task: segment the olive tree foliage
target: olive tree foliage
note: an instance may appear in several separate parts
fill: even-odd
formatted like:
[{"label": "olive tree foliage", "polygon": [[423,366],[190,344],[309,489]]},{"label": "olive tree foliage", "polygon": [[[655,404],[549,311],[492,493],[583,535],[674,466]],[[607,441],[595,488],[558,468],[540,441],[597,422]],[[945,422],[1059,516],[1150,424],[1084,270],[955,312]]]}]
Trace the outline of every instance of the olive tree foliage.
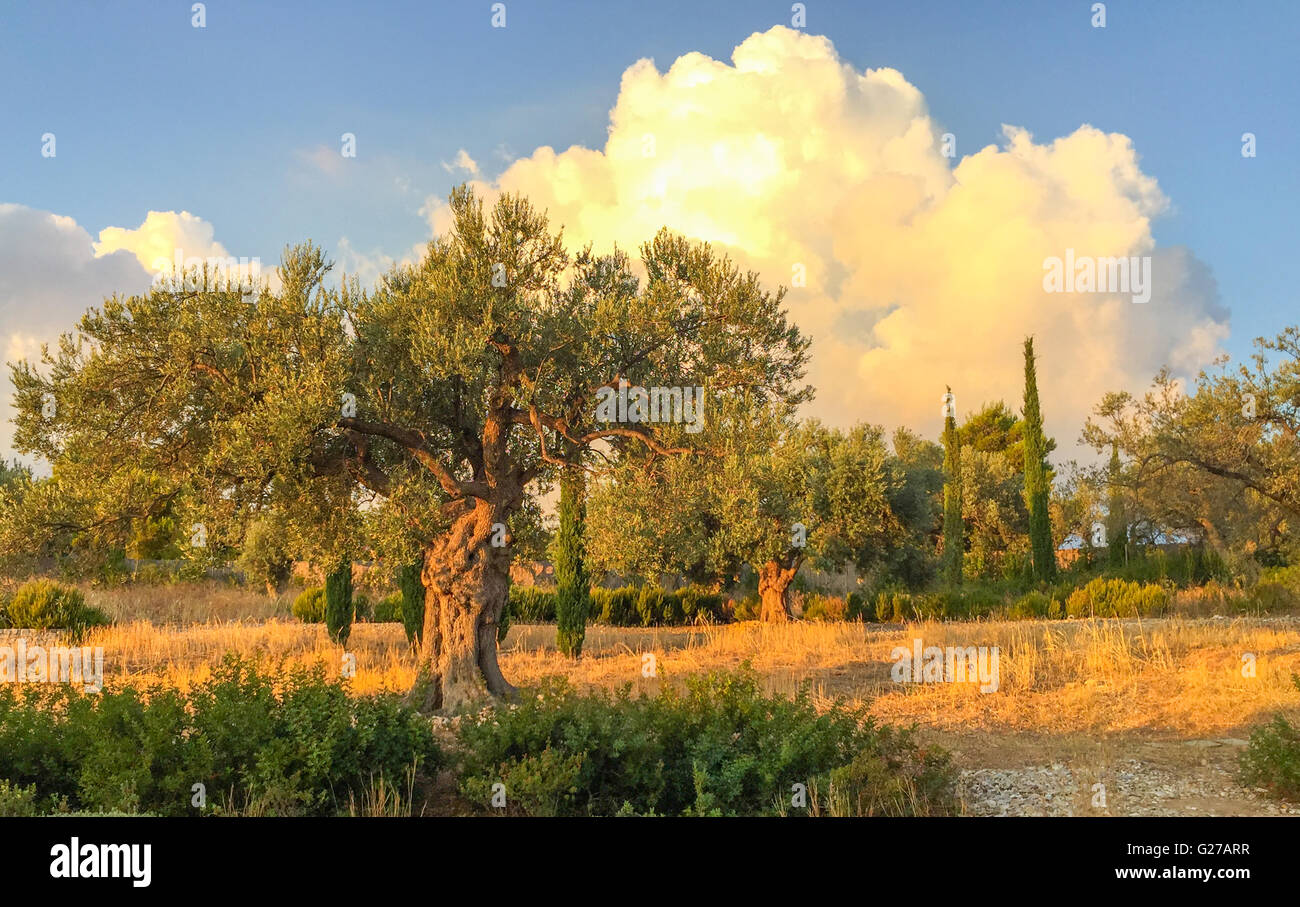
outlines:
[{"label": "olive tree foliage", "polygon": [[[324,255],[310,244],[287,250],[281,269],[283,291],[262,290],[253,300],[220,288],[191,293],[174,286],[127,299],[115,298],[89,313],[46,361],[46,374],[22,362],[15,368],[20,446],[47,458],[68,501],[54,529],[91,533],[170,496],[184,499],[215,540],[235,539],[261,509],[276,509],[323,564],[369,544],[401,563],[419,560],[426,609],[413,699],[424,708],[450,711],[484,695],[512,693],[497,663],[497,622],[505,605],[516,523],[558,471],[598,447],[596,461],[616,459],[620,450],[638,446],[654,458],[685,455],[696,448],[681,423],[598,423],[594,406],[600,390],[626,380],[633,385],[694,386],[744,393],[757,404],[801,399],[807,343],[787,320],[781,298],[709,248],[662,231],[641,248],[642,279],[626,254],[567,253],[560,234],[523,197],[504,195],[489,210],[464,186],[450,195],[451,229],[431,242],[419,264],[395,266],[371,292],[349,281],[330,289]],[[54,421],[43,420],[39,403],[48,392],[59,400]]]},{"label": "olive tree foliage", "polygon": [[1114,444],[1125,460],[1122,479],[1132,502],[1131,524],[1146,520],[1169,530],[1200,528],[1209,544],[1223,548],[1245,547],[1257,550],[1279,550],[1295,544],[1294,525],[1300,514],[1300,328],[1291,326],[1270,339],[1258,338],[1254,356],[1234,367],[1225,357],[1212,369],[1200,372],[1190,388],[1163,369],[1142,396],[1117,391],[1104,396],[1084,429],[1083,440],[1102,452]]},{"label": "olive tree foliage", "polygon": [[789,618],[789,589],[798,570],[805,563],[824,570],[850,563],[864,569],[881,563],[906,535],[889,502],[904,482],[878,427],[861,425],[842,432],[812,420],[798,424],[768,416],[735,431],[713,454],[670,463],[649,471],[636,466],[596,491],[588,517],[593,550],[606,565],[617,564],[634,572],[683,571],[702,563],[715,572],[730,571],[736,563],[749,563],[758,574],[762,621],[783,621]]}]

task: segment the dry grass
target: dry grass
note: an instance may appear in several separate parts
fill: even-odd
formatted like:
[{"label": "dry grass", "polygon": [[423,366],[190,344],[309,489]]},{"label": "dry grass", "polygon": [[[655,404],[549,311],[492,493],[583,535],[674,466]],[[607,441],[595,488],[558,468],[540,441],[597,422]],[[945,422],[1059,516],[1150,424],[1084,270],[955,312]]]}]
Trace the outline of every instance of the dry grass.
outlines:
[{"label": "dry grass", "polygon": [[[579,686],[613,688],[626,684],[650,692],[694,674],[751,663],[770,690],[790,693],[806,683],[816,699],[843,697],[868,703],[879,718],[942,730],[1027,732],[1048,735],[1148,732],[1156,736],[1241,735],[1276,712],[1300,706],[1300,697],[1289,677],[1300,672],[1300,621],[1251,619],[1205,621],[1174,618],[1155,621],[1091,621],[928,623],[884,626],[852,623],[735,624],[721,627],[641,629],[590,627],[583,658],[574,664],[555,651],[553,626],[525,625],[513,627],[500,653],[504,672],[515,684],[532,685],[547,677],[564,676]],[[148,679],[183,688],[208,674],[227,652],[299,664],[323,663],[332,674],[340,670],[343,652],[329,641],[322,626],[275,618],[263,621],[208,622],[167,628],[138,621],[96,631],[90,643],[104,646],[108,685],[129,678]],[[972,684],[894,684],[890,677],[892,649],[920,637],[926,645],[999,646],[1000,686],[996,693],[983,694]],[[359,693],[407,689],[414,679],[414,663],[399,624],[355,624],[348,649],[358,662],[352,688]],[[1255,655],[1256,677],[1242,677],[1242,655]],[[654,655],[656,677],[643,677],[646,654]]]},{"label": "dry grass", "polygon": [[137,583],[109,586],[82,586],[88,604],[100,608],[118,622],[146,621],[161,626],[183,625],[216,621],[262,621],[277,617],[289,617],[293,596],[298,590],[275,599],[237,585],[210,581],[201,583],[150,584]]}]

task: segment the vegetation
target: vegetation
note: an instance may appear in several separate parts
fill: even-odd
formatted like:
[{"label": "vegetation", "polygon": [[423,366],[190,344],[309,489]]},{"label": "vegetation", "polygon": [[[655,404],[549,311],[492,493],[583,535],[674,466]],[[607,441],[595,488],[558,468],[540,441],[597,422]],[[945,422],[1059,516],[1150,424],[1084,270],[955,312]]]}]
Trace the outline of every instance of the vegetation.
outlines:
[{"label": "vegetation", "polygon": [[[469,800],[489,802],[494,784],[505,784],[507,807],[522,814],[585,816],[611,815],[706,816],[828,813],[834,815],[941,815],[956,812],[955,776],[945,752],[917,745],[910,733],[876,725],[863,711],[838,703],[819,715],[803,692],[792,698],[764,695],[752,670],[689,679],[684,695],[666,687],[655,697],[600,693],[582,695],[558,681],[522,698],[518,707],[461,722],[460,786]],[[796,785],[803,785],[807,795],[799,806]]]},{"label": "vegetation", "polygon": [[1048,466],[1045,461],[1047,447],[1037,386],[1035,357],[1032,338],[1026,338],[1024,346],[1025,368],[1024,397],[1024,492],[1029,515],[1029,538],[1033,575],[1039,582],[1046,583],[1054,579],[1056,571],[1055,546],[1052,541],[1048,505],[1050,483]]},{"label": "vegetation", "polygon": [[555,541],[555,555],[557,643],[561,652],[575,658],[580,656],[590,604],[590,582],[585,565],[585,525],[586,521],[585,478],[578,467],[565,470],[561,480],[561,489],[558,509],[559,526]]},{"label": "vegetation", "polygon": [[[441,764],[442,756],[428,723],[394,696],[352,697],[343,683],[327,680],[322,669],[267,670],[249,662],[227,657],[210,677],[184,694],[173,688],[129,685],[90,696],[67,684],[0,685],[0,802],[0,810],[20,808],[43,812],[94,811],[179,816],[206,812],[254,815],[306,815],[335,813],[380,777],[399,782],[413,771],[429,772]],[[206,806],[195,805],[195,784],[204,785]]]},{"label": "vegetation", "polygon": [[345,645],[350,634],[355,610],[353,591],[352,563],[346,559],[327,575],[324,587],[324,618],[330,638],[339,645]]},{"label": "vegetation", "polygon": [[74,642],[81,641],[91,629],[109,624],[110,620],[104,613],[86,604],[84,595],[78,590],[44,578],[31,581],[21,586],[0,609],[0,626],[37,630],[62,630]]},{"label": "vegetation", "polygon": [[[1249,748],[1242,754],[1241,765],[1243,779],[1247,784],[1265,788],[1277,797],[1300,802],[1300,729],[1283,715],[1276,715],[1271,723],[1258,729],[1251,735]],[[1292,675],[1293,682],[1300,691],[1300,675]]]},{"label": "vegetation", "polygon": [[295,617],[306,623],[323,623],[325,619],[325,591],[324,586],[307,588],[295,598],[292,607],[292,612]]}]

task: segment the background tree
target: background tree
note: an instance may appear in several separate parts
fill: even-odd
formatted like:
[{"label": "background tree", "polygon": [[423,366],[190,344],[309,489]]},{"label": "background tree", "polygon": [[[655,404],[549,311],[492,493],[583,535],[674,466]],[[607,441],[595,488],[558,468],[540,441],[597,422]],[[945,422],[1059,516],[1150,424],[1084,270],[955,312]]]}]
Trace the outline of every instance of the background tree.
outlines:
[{"label": "background tree", "polygon": [[[331,264],[311,245],[286,251],[277,293],[265,287],[250,302],[237,287],[165,285],[128,299],[115,297],[91,312],[45,361],[46,375],[24,362],[14,368],[19,448],[50,460],[59,491],[70,493],[45,527],[53,532],[91,533],[169,497],[182,495],[218,543],[237,543],[249,521],[268,506],[284,512],[297,542],[321,538],[314,560],[329,564],[362,534],[363,514],[378,501],[405,520],[401,531],[420,547],[426,607],[414,698],[423,708],[451,710],[486,693],[512,692],[497,663],[497,623],[509,589],[512,525],[544,480],[601,443],[613,450],[638,445],[661,457],[693,451],[692,436],[678,423],[598,423],[594,405],[599,390],[625,380],[634,385],[741,390],[756,404],[802,401],[807,342],[787,320],[780,299],[713,251],[662,231],[642,248],[643,286],[624,253],[569,255],[543,215],[518,196],[502,196],[489,212],[463,187],[450,196],[451,226],[417,265],[395,267],[371,294],[346,281],[336,290],[324,285]],[[57,418],[41,416],[46,394],[58,400]]]},{"label": "background tree", "polygon": [[1122,468],[1117,444],[1112,444],[1111,457],[1108,466],[1108,502],[1106,526],[1108,553],[1108,563],[1111,568],[1122,568],[1127,562],[1128,525],[1121,482]]},{"label": "background tree", "polygon": [[294,559],[286,544],[286,528],[276,514],[268,512],[252,522],[244,536],[236,565],[248,580],[263,584],[268,596],[273,598],[286,593],[293,571]]},{"label": "background tree", "polygon": [[[942,572],[944,580],[949,586],[960,586],[962,582],[965,541],[962,515],[961,458],[960,438],[957,429],[954,405],[950,401],[946,410],[942,440],[944,449],[943,532]],[[949,386],[947,400],[952,401],[952,392]]]},{"label": "background tree", "polygon": [[943,529],[944,448],[940,445],[924,439],[906,428],[898,428],[892,437],[893,457],[890,464],[896,478],[889,500],[890,508],[900,523],[902,532],[887,561],[880,580],[900,583],[909,588],[923,588],[935,578],[937,566],[936,555]]},{"label": "background tree", "polygon": [[[789,594],[795,575],[805,563],[822,570],[850,563],[865,571],[886,562],[905,534],[889,503],[901,481],[879,428],[862,424],[844,433],[811,420],[797,425],[771,417],[733,433],[719,456],[684,459],[654,470],[643,496],[621,494],[607,486],[597,493],[592,527],[602,550],[653,552],[641,571],[676,570],[683,564],[704,561],[715,566],[749,563],[757,574],[761,621],[787,621],[790,614]],[[698,515],[707,514],[716,531],[700,532]]]},{"label": "background tree", "polygon": [[1036,367],[1032,336],[1024,342],[1025,370],[1024,409],[1024,492],[1029,515],[1030,552],[1034,576],[1039,582],[1049,582],[1054,578],[1056,570],[1055,547],[1052,542],[1049,503],[1050,480],[1046,462],[1047,442],[1044,433],[1036,379]]},{"label": "background tree", "polygon": [[1127,462],[1123,481],[1135,512],[1128,521],[1136,530],[1147,524],[1171,532],[1195,530],[1215,549],[1240,552],[1264,561],[1284,559],[1295,545],[1294,528],[1300,510],[1300,328],[1291,325],[1271,339],[1259,338],[1252,359],[1235,367],[1225,358],[1212,370],[1200,372],[1190,389],[1163,369],[1150,388],[1141,398],[1127,392],[1107,393],[1084,428],[1083,439],[1101,451],[1115,443]]}]

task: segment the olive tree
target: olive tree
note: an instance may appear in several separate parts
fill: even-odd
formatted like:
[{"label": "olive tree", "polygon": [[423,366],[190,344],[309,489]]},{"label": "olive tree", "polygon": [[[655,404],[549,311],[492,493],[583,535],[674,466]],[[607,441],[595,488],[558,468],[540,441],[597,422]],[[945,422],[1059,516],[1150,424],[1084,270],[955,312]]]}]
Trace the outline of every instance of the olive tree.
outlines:
[{"label": "olive tree", "polygon": [[[39,369],[25,362],[14,367],[19,449],[44,455],[67,496],[56,532],[97,532],[168,499],[184,500],[210,541],[234,543],[256,513],[280,511],[324,564],[357,549],[367,515],[378,506],[393,537],[373,540],[378,549],[417,549],[426,611],[413,699],[426,709],[452,710],[487,693],[503,697],[513,691],[497,664],[497,624],[508,594],[513,520],[528,510],[543,486],[566,467],[635,447],[654,458],[684,456],[698,448],[691,424],[631,409],[612,419],[596,405],[615,387],[707,388],[706,395],[737,392],[757,406],[801,401],[807,344],[782,310],[782,292],[770,292],[711,248],[662,231],[641,247],[640,271],[625,253],[569,252],[544,215],[519,196],[503,195],[489,210],[463,186],[450,195],[451,228],[431,242],[419,264],[395,266],[368,292],[350,280],[331,288],[324,254],[310,244],[286,251],[279,290],[169,283],[129,298],[114,297],[86,315]],[[56,400],[56,416],[42,415],[46,397]]]}]

